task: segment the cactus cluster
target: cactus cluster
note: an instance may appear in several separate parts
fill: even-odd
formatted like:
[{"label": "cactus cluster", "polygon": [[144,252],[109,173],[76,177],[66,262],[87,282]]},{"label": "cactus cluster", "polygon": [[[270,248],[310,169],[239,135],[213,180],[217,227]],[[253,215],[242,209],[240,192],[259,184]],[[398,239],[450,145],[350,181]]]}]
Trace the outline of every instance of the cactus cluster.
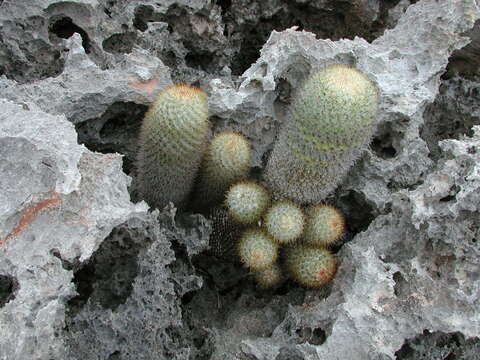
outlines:
[{"label": "cactus cluster", "polygon": [[[288,276],[305,287],[321,287],[331,281],[336,271],[336,260],[329,248],[338,242],[345,230],[345,220],[336,208],[319,203],[337,186],[353,163],[357,159],[372,137],[377,109],[377,91],[373,83],[360,71],[344,65],[333,65],[313,74],[307,81],[292,104],[288,119],[281,130],[266,167],[264,177],[265,186],[248,179],[251,159],[251,148],[247,139],[241,134],[229,131],[216,134],[208,144],[209,125],[206,95],[202,90],[186,85],[175,85],[161,92],[148,111],[142,124],[138,162],[139,191],[152,206],[163,207],[171,200],[178,207],[184,207],[197,177],[197,183],[193,203],[200,208],[215,206],[210,213],[213,228],[210,251],[218,257],[231,257],[235,251],[242,264],[251,270],[258,284],[266,288],[277,286]],[[278,263],[281,246],[285,246],[283,261]]]}]

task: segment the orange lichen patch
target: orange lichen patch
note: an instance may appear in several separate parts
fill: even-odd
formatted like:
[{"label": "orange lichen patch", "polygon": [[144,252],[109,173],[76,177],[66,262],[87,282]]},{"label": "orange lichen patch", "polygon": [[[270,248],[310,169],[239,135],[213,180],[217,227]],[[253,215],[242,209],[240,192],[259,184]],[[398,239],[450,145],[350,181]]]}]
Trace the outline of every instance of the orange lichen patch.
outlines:
[{"label": "orange lichen patch", "polygon": [[62,201],[58,193],[54,193],[54,196],[22,211],[21,219],[17,226],[14,228],[10,234],[3,238],[0,238],[0,246],[2,246],[9,240],[20,235],[25,231],[29,224],[33,222],[38,215],[40,213],[59,204]]},{"label": "orange lichen patch", "polygon": [[136,81],[132,81],[128,84],[133,87],[149,93],[150,93],[154,92],[158,83],[158,80],[154,78],[146,82]]}]

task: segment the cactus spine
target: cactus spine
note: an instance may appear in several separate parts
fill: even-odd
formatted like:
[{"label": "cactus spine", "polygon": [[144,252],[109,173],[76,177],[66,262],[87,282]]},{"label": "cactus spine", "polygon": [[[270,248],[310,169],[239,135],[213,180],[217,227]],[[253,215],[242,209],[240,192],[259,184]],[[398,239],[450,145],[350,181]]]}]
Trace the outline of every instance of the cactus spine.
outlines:
[{"label": "cactus spine", "polygon": [[247,267],[253,270],[262,270],[274,264],[278,256],[278,247],[272,240],[263,230],[255,228],[245,230],[241,237],[238,246],[238,253],[243,264]]},{"label": "cactus spine", "polygon": [[283,201],[275,204],[268,210],[264,218],[265,220],[265,226],[269,234],[273,237],[274,241],[281,245],[289,243],[294,241],[302,235],[304,226],[305,218],[301,208],[289,201]]},{"label": "cactus spine", "polygon": [[271,288],[275,287],[279,285],[283,282],[284,278],[281,268],[276,262],[270,266],[262,270],[257,270],[254,274],[256,282],[263,288]]},{"label": "cactus spine", "polygon": [[287,248],[285,260],[286,266],[294,280],[305,287],[318,288],[324,286],[332,280],[336,272],[336,259],[329,251],[323,248],[319,248],[303,245],[293,246]]},{"label": "cactus spine", "polygon": [[151,105],[143,121],[140,134],[140,147],[137,160],[138,166],[139,192],[150,205],[162,209],[170,201],[180,208],[185,206],[205,150],[209,128],[207,96],[203,90],[184,84],[176,84],[162,91]]},{"label": "cactus spine", "polygon": [[336,243],[343,236],[345,229],[345,221],[343,216],[338,209],[328,205],[320,204],[321,205],[311,206],[306,210],[307,218],[304,236],[304,240],[309,244],[315,246],[328,247]]},{"label": "cactus spine", "polygon": [[252,224],[259,220],[270,204],[270,197],[268,191],[262,186],[252,181],[242,181],[231,186],[226,195],[225,204],[231,216],[238,222],[244,224]]},{"label": "cactus spine", "polygon": [[292,105],[289,118],[281,131],[266,168],[266,180],[272,192],[286,198],[306,204],[316,203],[325,198],[337,186],[353,163],[361,154],[369,142],[373,133],[377,109],[377,91],[375,85],[362,73],[356,69],[341,65],[334,65],[326,68],[312,75],[307,81]]},{"label": "cactus spine", "polygon": [[248,175],[250,169],[251,155],[251,151],[249,141],[241,134],[230,131],[226,131],[215,135],[209,144],[202,164],[200,180],[196,193],[196,203],[200,205],[206,206],[220,202],[223,199],[225,192],[232,183],[245,179]]}]

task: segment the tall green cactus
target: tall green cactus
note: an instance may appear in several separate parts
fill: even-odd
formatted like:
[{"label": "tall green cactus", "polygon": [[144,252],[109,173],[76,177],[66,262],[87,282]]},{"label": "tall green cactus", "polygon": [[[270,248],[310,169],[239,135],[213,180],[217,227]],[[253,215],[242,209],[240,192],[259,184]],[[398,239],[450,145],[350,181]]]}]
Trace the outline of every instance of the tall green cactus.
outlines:
[{"label": "tall green cactus", "polygon": [[374,84],[360,71],[350,67],[341,65],[334,65],[326,68],[312,75],[307,81],[292,105],[289,118],[280,133],[266,168],[265,179],[271,191],[279,197],[287,198],[305,204],[318,203],[336,188],[354,162],[359,157],[370,141],[374,130],[378,99],[377,90]]},{"label": "tall green cactus", "polygon": [[138,189],[142,197],[152,206],[162,209],[170,201],[180,208],[185,207],[206,147],[209,128],[207,96],[203,90],[184,84],[176,84],[162,91],[151,105],[143,121],[140,134],[140,146],[137,159],[138,175]]}]

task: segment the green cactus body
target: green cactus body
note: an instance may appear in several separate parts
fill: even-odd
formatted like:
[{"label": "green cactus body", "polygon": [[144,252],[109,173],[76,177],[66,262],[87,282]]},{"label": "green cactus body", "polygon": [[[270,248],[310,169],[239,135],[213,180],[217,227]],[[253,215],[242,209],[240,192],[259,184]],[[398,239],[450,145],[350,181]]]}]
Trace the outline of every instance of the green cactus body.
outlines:
[{"label": "green cactus body", "polygon": [[287,198],[305,204],[318,203],[334,190],[352,165],[369,143],[373,134],[378,104],[378,97],[375,85],[362,73],[356,69],[341,65],[333,65],[314,74],[308,79],[292,105],[289,118],[282,128],[267,165],[265,178],[270,189],[280,198]]},{"label": "green cactus body", "polygon": [[319,288],[329,283],[335,275],[336,271],[336,260],[333,254],[324,248],[320,248],[303,245],[288,247],[285,256],[285,264],[292,278],[302,286],[313,288]]},{"label": "green cactus body", "polygon": [[306,223],[304,237],[305,242],[314,246],[328,247],[336,243],[342,236],[345,230],[345,221],[343,216],[338,209],[328,205],[320,205],[310,206],[306,211],[307,218]]},{"label": "green cactus body", "polygon": [[273,265],[278,256],[278,245],[274,243],[270,237],[262,229],[252,228],[244,231],[239,241],[238,248],[238,253],[242,263],[247,267],[253,270],[261,270]]},{"label": "green cactus body", "polygon": [[232,183],[245,179],[249,174],[251,158],[250,142],[241,134],[230,131],[226,131],[215,135],[209,144],[203,161],[199,183],[196,192],[196,204],[206,206],[220,202],[224,197],[225,192]]},{"label": "green cactus body", "polygon": [[151,105],[143,121],[140,136],[140,145],[137,159],[139,192],[150,205],[162,209],[170,201],[180,208],[186,205],[191,190],[206,147],[209,128],[207,96],[203,90],[183,84],[176,84],[162,91]]},{"label": "green cactus body", "polygon": [[269,209],[264,217],[267,231],[277,243],[282,244],[290,243],[298,239],[302,235],[305,221],[305,217],[300,207],[289,201],[283,201],[275,204]]},{"label": "green cactus body", "polygon": [[240,223],[245,224],[252,224],[259,220],[267,209],[270,203],[270,196],[267,190],[263,186],[251,181],[241,181],[231,186],[226,195],[225,204],[231,216]]},{"label": "green cactus body", "polygon": [[254,274],[256,282],[263,288],[273,288],[280,285],[283,282],[284,278],[281,267],[276,263],[275,263],[270,266],[262,270],[257,270]]}]

